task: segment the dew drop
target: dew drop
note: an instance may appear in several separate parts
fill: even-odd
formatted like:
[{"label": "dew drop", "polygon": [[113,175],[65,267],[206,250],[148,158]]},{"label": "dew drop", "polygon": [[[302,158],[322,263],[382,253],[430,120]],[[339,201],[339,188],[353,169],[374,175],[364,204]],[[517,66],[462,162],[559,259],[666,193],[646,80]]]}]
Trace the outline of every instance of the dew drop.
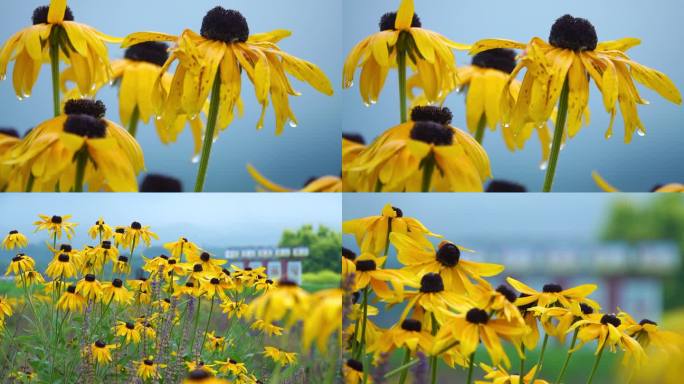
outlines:
[{"label": "dew drop", "polygon": [[192,157],[191,162],[195,164],[199,162],[200,158],[199,154]]},{"label": "dew drop", "polygon": [[299,125],[297,123],[293,121],[289,121],[289,123],[288,123],[290,127],[295,128]]},{"label": "dew drop", "polygon": [[637,135],[641,136],[641,137],[645,136],[646,132],[642,129],[638,129],[637,131]]},{"label": "dew drop", "polygon": [[539,167],[542,171],[546,170],[548,166],[548,162],[546,161],[542,161],[544,162],[541,162]]}]

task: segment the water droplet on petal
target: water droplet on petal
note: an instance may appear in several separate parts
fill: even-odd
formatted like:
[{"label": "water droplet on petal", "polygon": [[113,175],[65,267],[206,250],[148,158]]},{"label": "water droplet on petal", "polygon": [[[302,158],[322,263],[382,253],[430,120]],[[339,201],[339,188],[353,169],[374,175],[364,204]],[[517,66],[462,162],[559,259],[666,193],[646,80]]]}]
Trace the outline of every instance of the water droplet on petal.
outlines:
[{"label": "water droplet on petal", "polygon": [[199,154],[194,156],[193,157],[191,160],[192,163],[198,163],[200,159],[200,155]]},{"label": "water droplet on petal", "polygon": [[539,167],[542,171],[546,170],[548,166],[548,162],[546,161],[542,161],[544,162],[541,162]]},{"label": "water droplet on petal", "polygon": [[641,137],[645,136],[646,132],[642,129],[640,127],[637,131],[637,135],[641,136]]},{"label": "water droplet on petal", "polygon": [[297,123],[293,121],[289,121],[289,126],[293,128],[295,128],[299,125]]}]

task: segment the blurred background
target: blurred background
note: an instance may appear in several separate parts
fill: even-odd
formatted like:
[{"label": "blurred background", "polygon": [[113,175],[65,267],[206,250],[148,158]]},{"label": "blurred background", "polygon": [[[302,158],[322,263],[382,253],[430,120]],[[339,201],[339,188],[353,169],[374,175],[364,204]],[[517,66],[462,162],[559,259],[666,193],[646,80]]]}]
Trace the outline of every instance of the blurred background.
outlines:
[{"label": "blurred background", "polygon": [[[530,0],[523,2],[496,0],[486,2],[437,0],[425,1],[417,0],[415,7],[424,27],[440,33],[457,42],[471,44],[482,38],[505,38],[526,42],[536,35],[547,40],[551,25],[559,17],[567,13],[589,19],[597,29],[599,42],[624,37],[638,37],[643,43],[629,51],[630,57],[640,63],[662,71],[669,76],[680,90],[684,90],[684,72],[681,67],[682,54],[669,48],[680,46],[682,2],[675,0],[658,0],[657,4],[635,0],[590,0],[558,1]],[[592,85],[590,91],[591,124],[569,141],[560,155],[553,191],[599,191],[590,175],[594,169],[622,191],[645,192],[658,184],[684,181],[684,154],[681,150],[684,138],[680,122],[684,114],[682,108],[667,101],[648,89],[638,86],[642,96],[652,104],[639,107],[639,113],[648,133],[643,137],[635,136],[631,144],[624,144],[622,118],[616,117],[613,138],[607,140],[603,137],[609,121],[596,86]],[[370,108],[364,106],[356,86],[343,92],[343,131],[362,133],[368,142],[385,130],[399,123],[397,76],[394,70],[389,76],[378,102]],[[483,143],[491,160],[494,177],[520,182],[533,192],[541,189],[544,173],[540,168],[540,148],[535,134],[528,142],[523,151],[514,153],[508,151],[497,128],[497,133],[487,132]],[[359,41],[378,30],[379,19],[385,12],[397,10],[400,0],[384,1],[344,0],[343,47],[344,58]],[[453,125],[466,130],[464,94],[451,94],[445,104],[454,114]],[[466,52],[456,52],[458,66],[470,64],[470,58]]]},{"label": "blurred background", "polygon": [[[39,219],[38,215],[73,215],[68,221],[78,223],[75,236],[71,241],[64,236],[57,243],[70,244],[76,249],[98,244],[86,232],[101,216],[109,226],[129,226],[134,220],[148,227],[159,236],[159,240],[152,240],[150,247],[137,248],[131,261],[136,267],[141,265],[140,253],[149,258],[169,253],[162,245],[185,237],[217,258],[226,259],[240,268],[262,266],[271,267],[270,262],[281,264],[283,268],[276,268],[273,278],[286,277],[295,279],[311,290],[339,286],[339,256],[341,241],[341,196],[337,194],[184,194],[6,194],[0,201],[0,238],[4,238],[9,231],[17,230],[28,237],[29,245],[26,249],[9,251],[0,248],[0,270],[4,272],[16,252],[22,252],[36,259],[36,269],[43,271],[52,257],[46,245],[50,240],[44,231],[35,233],[33,223]],[[0,280],[0,294],[22,294],[10,277],[2,276]],[[234,258],[230,251],[237,249],[260,251],[254,257]],[[287,268],[290,262],[300,268]],[[288,250],[277,254],[273,250]],[[291,271],[294,276],[285,276]]]},{"label": "blurred background", "polygon": [[[684,254],[684,197],[678,194],[575,194],[557,193],[552,195],[488,194],[433,194],[429,196],[418,194],[346,194],[343,198],[343,220],[380,214],[383,205],[389,203],[403,211],[404,216],[418,219],[430,230],[457,244],[477,251],[466,255],[470,260],[499,263],[507,267],[502,274],[490,280],[495,287],[510,275],[537,289],[548,283],[556,283],[565,288],[593,282],[600,287],[590,296],[601,304],[603,312],[616,312],[620,308],[632,314],[638,320],[648,318],[671,330],[684,331],[684,272],[681,267]],[[579,351],[570,366],[567,383],[581,382],[588,376],[585,367],[592,365],[594,348],[590,345]],[[567,348],[554,341],[544,364],[545,379],[554,378],[563,362]],[[404,308],[399,306],[373,319],[383,327],[391,326]],[[605,368],[598,371],[603,375],[600,382],[620,382],[614,369]],[[390,247],[387,267],[400,268],[394,248]],[[355,251],[359,249],[352,235],[344,235],[343,245]],[[603,366],[618,364],[622,354],[608,354]],[[446,369],[445,377],[453,378],[454,372]],[[529,361],[537,361],[538,347]],[[516,356],[512,350],[508,356]]]},{"label": "blurred background", "polygon": [[[223,1],[201,0],[127,0],[109,1],[71,0],[67,2],[75,17],[75,21],[90,25],[107,34],[119,37],[138,31],[157,31],[179,35],[186,28],[199,32],[204,14],[217,5],[238,10],[247,18],[251,34],[285,28],[292,31],[292,36],[280,42],[279,46],[287,52],[316,64],[327,74],[335,90],[334,97],[327,97],[295,79],[291,79],[294,88],[303,95],[291,98],[291,107],[300,122],[297,128],[287,126],[282,136],[276,137],[272,108],[267,114],[263,130],[258,132],[255,128],[261,109],[255,99],[253,88],[245,74],[242,93],[245,109],[244,118],[235,120],[220,136],[212,151],[205,191],[255,191],[255,184],[245,168],[246,163],[251,163],[268,178],[282,185],[297,189],[302,188],[307,180],[313,176],[338,175],[340,170],[341,101],[338,96],[341,80],[342,57],[341,38],[341,1],[299,0],[282,1],[272,0],[253,1],[245,0]],[[144,152],[148,172],[166,174],[182,179],[184,191],[191,191],[194,185],[198,164],[192,163],[192,137],[187,129],[174,144],[166,146],[159,141],[152,121],[148,126],[140,125],[137,137]],[[45,64],[30,98],[18,102],[11,83],[12,64],[6,81],[0,82],[0,127],[15,127],[21,134],[52,116],[50,66]],[[23,1],[4,1],[0,37],[3,44],[12,34],[30,25],[33,11],[36,7],[48,4],[49,0],[27,0]],[[108,107],[107,117],[118,123],[118,88],[108,87],[97,95]],[[114,44],[110,44],[110,59],[122,59],[124,51]]]}]

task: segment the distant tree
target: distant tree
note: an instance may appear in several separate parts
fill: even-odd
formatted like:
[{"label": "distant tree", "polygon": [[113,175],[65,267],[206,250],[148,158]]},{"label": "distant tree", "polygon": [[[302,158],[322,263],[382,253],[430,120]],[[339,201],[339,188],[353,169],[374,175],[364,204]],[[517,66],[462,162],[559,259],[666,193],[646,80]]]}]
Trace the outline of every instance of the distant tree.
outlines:
[{"label": "distant tree", "polygon": [[684,305],[684,297],[681,293],[684,288],[684,271],[681,266],[684,262],[684,197],[679,194],[673,193],[660,195],[644,204],[637,204],[633,201],[625,199],[617,200],[612,206],[606,222],[603,228],[601,236],[603,240],[610,241],[620,240],[633,244],[643,241],[666,240],[675,242],[679,245],[680,255],[680,268],[670,277],[665,280],[665,304],[666,308]]},{"label": "distant tree", "polygon": [[340,255],[342,243],[342,234],[320,224],[316,230],[313,225],[307,224],[296,230],[292,230],[288,229],[283,232],[279,245],[282,247],[297,247],[304,246],[309,247],[310,253],[303,261],[303,268],[305,272],[314,272],[324,270],[331,270],[339,273],[341,269]]}]

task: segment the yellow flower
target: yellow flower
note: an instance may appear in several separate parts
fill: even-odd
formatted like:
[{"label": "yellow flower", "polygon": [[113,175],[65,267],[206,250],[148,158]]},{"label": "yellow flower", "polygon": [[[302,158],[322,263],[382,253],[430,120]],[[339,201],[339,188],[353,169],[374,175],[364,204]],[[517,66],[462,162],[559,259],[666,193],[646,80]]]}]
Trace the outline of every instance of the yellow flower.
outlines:
[{"label": "yellow flower", "polygon": [[289,352],[283,351],[271,346],[264,346],[264,350],[263,354],[282,366],[284,366],[296,363],[297,359],[297,353],[293,352]]},{"label": "yellow flower", "polygon": [[390,353],[397,349],[401,349],[406,348],[412,352],[419,350],[425,353],[431,353],[434,340],[433,336],[427,328],[422,327],[421,321],[414,319],[406,319],[396,324],[386,331],[382,332],[382,335],[377,339],[375,343],[369,346],[367,350],[370,353],[374,353],[378,355],[386,353]]},{"label": "yellow flower", "polygon": [[[532,367],[528,373],[523,377],[507,372],[502,366],[492,367],[480,362],[480,367],[484,370],[486,374],[484,378],[490,381],[476,381],[477,384],[532,384],[531,381],[534,376],[537,369],[536,365]],[[548,384],[547,381],[540,379],[535,379],[533,384]]]},{"label": "yellow flower", "polygon": [[20,253],[13,258],[8,267],[6,271],[5,276],[9,275],[11,273],[15,275],[20,275],[25,272],[33,271],[35,268],[35,261],[31,257],[24,254]]},{"label": "yellow flower", "polygon": [[[363,383],[364,379],[364,368],[362,362],[352,359],[348,359],[345,363],[343,367],[343,376],[345,384],[358,384]],[[367,383],[371,383],[373,382],[372,378],[369,373],[367,376]]]},{"label": "yellow flower", "polygon": [[390,242],[397,248],[397,260],[405,266],[402,270],[412,275],[419,276],[429,272],[441,274],[446,290],[462,294],[467,293],[471,294],[475,289],[471,279],[479,280],[483,277],[490,277],[501,273],[504,269],[503,265],[488,263],[478,263],[461,258],[462,251],[473,252],[448,241],[442,241],[436,251],[431,243],[424,245],[417,242],[407,235],[393,232],[390,236]]},{"label": "yellow flower", "polygon": [[624,361],[632,357],[638,367],[645,360],[646,355],[641,345],[633,338],[624,331],[629,326],[623,323],[618,317],[610,314],[605,314],[595,313],[590,315],[585,319],[575,322],[567,332],[574,331],[575,328],[580,328],[577,337],[582,343],[573,350],[581,348],[583,344],[596,339],[598,343],[596,351],[597,355],[602,352],[604,348],[608,347],[612,353],[619,347],[625,352]]},{"label": "yellow flower", "polygon": [[257,192],[342,192],[342,181],[340,177],[328,175],[329,176],[313,177],[306,181],[302,189],[293,189],[279,185],[271,181],[261,174],[251,164],[247,164],[247,169],[251,176],[258,184],[256,188]]},{"label": "yellow flower", "polygon": [[75,22],[73,14],[66,4],[67,0],[51,0],[49,7],[44,6],[36,8],[33,14],[33,25],[18,32],[8,39],[0,52],[0,78],[5,78],[9,61],[15,60],[13,76],[16,95],[21,98],[29,96],[40,72],[41,65],[51,56],[55,61],[59,58],[71,64],[77,74],[77,83],[80,90],[85,93],[92,89],[98,79],[109,79],[111,71],[109,64],[108,49],[104,42],[119,43],[121,39],[109,36],[87,25]]},{"label": "yellow flower", "polygon": [[386,131],[357,156],[354,162],[346,166],[345,172],[356,178],[358,190],[367,192],[376,191],[401,192],[431,191],[446,192],[481,192],[486,179],[491,177],[489,158],[483,147],[470,135],[450,125],[452,116],[448,108],[429,106],[414,107],[411,113],[411,121],[396,126]]},{"label": "yellow flower", "polygon": [[216,7],[207,13],[203,21],[201,35],[186,29],[179,37],[158,33],[142,32],[129,35],[124,42],[124,47],[147,41],[172,41],[176,43],[163,68],[164,72],[174,61],[178,60],[178,65],[169,91],[159,88],[152,98],[161,107],[161,117],[173,122],[181,113],[193,117],[200,113],[214,85],[214,90],[220,93],[220,97],[211,96],[219,100],[217,126],[222,130],[231,123],[235,107],[240,105],[241,70],[244,70],[255,87],[256,98],[262,107],[262,113],[256,128],[262,128],[269,94],[275,111],[276,133],[281,133],[286,122],[296,125],[297,121],[289,106],[288,95],[297,95],[287,78],[286,73],[308,83],[316,89],[330,96],[333,92],[329,81],[323,72],[315,65],[295,57],[281,50],[275,43],[290,35],[289,31],[281,30],[249,36],[249,30],[246,20],[239,12]]},{"label": "yellow flower", "polygon": [[317,304],[312,306],[309,313],[304,319],[302,334],[302,343],[304,349],[308,349],[312,342],[316,341],[317,349],[326,353],[330,337],[335,332],[341,330],[342,326],[340,319],[342,319],[342,299],[343,291],[338,288],[319,291],[313,294],[311,301]]},{"label": "yellow flower", "polygon": [[283,320],[288,328],[296,321],[302,318],[308,310],[310,303],[310,296],[306,291],[293,282],[285,280],[280,280],[275,288],[254,299],[251,303],[249,309],[249,313],[251,317],[261,319],[268,324],[274,321]]},{"label": "yellow flower", "polygon": [[20,233],[16,230],[11,230],[8,234],[2,241],[2,245],[5,250],[12,250],[15,248],[24,248],[28,246],[28,240],[26,236]]},{"label": "yellow flower", "polygon": [[118,337],[123,337],[126,344],[134,343],[135,344],[139,343],[141,339],[141,327],[139,324],[130,322],[117,321],[115,328],[114,326],[115,335]]},{"label": "yellow flower", "polygon": [[413,218],[403,216],[402,210],[387,203],[382,210],[381,215],[350,220],[343,222],[343,233],[349,233],[354,234],[357,244],[362,252],[369,252],[377,255],[381,253],[384,255],[385,250],[389,245],[387,239],[391,233],[401,233],[409,235],[415,240],[422,244],[427,244],[430,242],[425,236],[442,237],[432,233],[419,221]]},{"label": "yellow flower", "polygon": [[630,59],[624,52],[641,42],[635,38],[626,38],[598,43],[596,31],[593,25],[585,19],[564,15],[556,21],[552,27],[548,43],[536,37],[526,44],[508,40],[490,39],[480,41],[473,46],[471,53],[477,53],[494,48],[513,48],[526,50],[510,77],[511,81],[523,68],[527,68],[522,84],[519,98],[515,101],[504,100],[504,122],[509,122],[515,131],[527,123],[542,124],[548,120],[564,86],[569,90],[567,133],[572,138],[579,130],[586,112],[589,96],[589,79],[593,79],[602,95],[605,109],[612,117],[606,134],[607,138],[612,135],[612,125],[619,105],[625,125],[625,142],[630,142],[635,130],[644,135],[645,129],[638,116],[636,104],[646,104],[637,91],[633,79],[675,103],[681,103],[681,95],[669,78],[662,73],[642,65]]},{"label": "yellow flower", "polygon": [[278,336],[282,335],[283,328],[278,326],[271,323],[267,323],[261,319],[254,321],[250,327],[252,329],[260,331],[265,334],[269,336],[278,335]]},{"label": "yellow flower", "polygon": [[108,345],[104,342],[100,340],[95,341],[97,342],[92,343],[90,347],[91,359],[99,364],[108,364],[112,362],[111,350],[115,349],[117,346],[113,344]]},{"label": "yellow flower", "polygon": [[516,301],[516,305],[521,306],[537,302],[537,306],[546,307],[558,302],[565,308],[571,308],[572,303],[584,303],[594,308],[600,308],[600,306],[593,300],[586,297],[598,288],[595,284],[586,284],[564,290],[559,284],[548,284],[544,285],[542,292],[538,292],[521,282],[511,277],[507,277],[506,280],[512,287],[522,294]]},{"label": "yellow flower", "polygon": [[113,231],[111,226],[107,225],[102,217],[100,217],[93,226],[90,227],[88,231],[89,236],[93,239],[95,239],[99,237],[101,241],[109,240],[113,235]]},{"label": "yellow flower", "polygon": [[165,249],[169,250],[171,252],[171,256],[176,259],[181,260],[183,255],[187,257],[197,257],[201,254],[201,249],[194,243],[190,241],[185,237],[181,237],[175,242],[170,242],[163,245]]},{"label": "yellow flower", "polygon": [[11,317],[13,313],[13,311],[11,305],[10,305],[6,296],[0,296],[0,322],[5,321],[3,320],[7,317]]},{"label": "yellow flower", "polygon": [[101,283],[96,279],[95,275],[91,274],[86,274],[76,285],[76,292],[78,293],[88,300],[92,300],[98,302],[103,293],[103,289]]},{"label": "yellow flower", "polygon": [[124,243],[131,247],[132,249],[142,241],[148,247],[150,246],[152,238],[159,240],[159,238],[156,233],[155,233],[150,230],[150,226],[142,226],[138,221],[133,221],[130,226],[126,228],[125,235],[126,239],[125,239]]},{"label": "yellow flower", "polygon": [[47,275],[53,279],[55,279],[59,277],[68,279],[77,275],[76,268],[72,259],[67,253],[60,253],[58,256],[54,257],[52,261],[49,264],[45,272]]},{"label": "yellow flower", "polygon": [[247,374],[248,371],[244,363],[238,362],[230,357],[227,361],[213,361],[218,367],[219,372],[224,373],[224,374],[229,373],[235,376],[238,376],[242,374]]},{"label": "yellow flower", "polygon": [[13,149],[12,159],[7,162],[15,165],[11,175],[14,179],[8,188],[14,191],[32,190],[37,191],[55,191],[56,186],[62,191],[70,191],[75,186],[77,191],[85,185],[92,191],[106,190],[117,192],[130,192],[139,190],[136,175],[144,169],[144,162],[142,150],[136,140],[124,129],[113,122],[104,118],[106,106],[100,101],[83,99],[68,101],[65,105],[63,114],[42,123],[33,129],[21,143]]},{"label": "yellow flower", "polygon": [[350,174],[345,171],[347,168],[347,164],[352,164],[358,156],[366,147],[365,139],[360,134],[342,133],[342,184],[343,192],[352,192],[356,191],[358,182],[354,176],[356,174]]},{"label": "yellow flower", "polygon": [[115,278],[112,282],[106,282],[102,284],[102,288],[103,292],[102,301],[106,303],[112,301],[116,303],[125,304],[129,304],[133,298],[133,292],[128,291],[126,287],[123,285],[123,281],[119,278]]},{"label": "yellow flower", "polygon": [[37,215],[42,219],[33,223],[36,227],[35,233],[42,230],[47,230],[50,236],[51,237],[56,236],[56,238],[61,239],[62,233],[64,232],[69,240],[75,235],[74,227],[79,224],[68,222],[72,215],[59,216],[55,215],[51,217],[46,215]]},{"label": "yellow flower", "polygon": [[81,312],[86,303],[86,299],[82,296],[76,292],[76,285],[71,285],[67,287],[66,291],[62,294],[57,303],[57,308],[63,311]]},{"label": "yellow flower", "polygon": [[[652,188],[649,192],[662,192],[666,193],[671,192],[684,192],[684,184],[676,183],[670,183],[663,185],[657,185]],[[592,173],[592,177],[597,185],[600,189],[606,192],[620,192],[620,190],[615,187],[602,178],[598,172],[594,171]]]},{"label": "yellow flower", "polygon": [[472,306],[464,305],[460,313],[452,316],[445,321],[435,337],[436,341],[433,350],[437,352],[455,341],[459,341],[458,347],[463,355],[471,358],[481,340],[492,361],[496,365],[503,361],[506,366],[510,366],[510,362],[501,344],[501,337],[507,338],[513,336],[519,336],[527,332],[527,328],[516,322],[511,322],[502,318],[492,318],[485,310]]},{"label": "yellow flower", "polygon": [[137,375],[140,378],[144,380],[156,378],[160,377],[158,370],[158,368],[165,368],[166,366],[165,364],[161,364],[155,363],[151,356],[142,361],[138,362]]},{"label": "yellow flower", "polygon": [[451,88],[456,74],[456,61],[452,49],[467,50],[469,46],[453,42],[439,33],[423,28],[419,18],[414,12],[414,0],[402,0],[398,12],[393,12],[383,15],[380,21],[380,31],[366,38],[356,45],[346,58],[343,71],[343,85],[346,89],[352,86],[356,67],[361,65],[360,88],[361,97],[366,105],[374,104],[377,100],[385,82],[388,72],[392,67],[405,65],[407,55],[410,60],[410,64],[419,77],[421,86],[425,91],[429,102],[437,101],[442,91]]}]

